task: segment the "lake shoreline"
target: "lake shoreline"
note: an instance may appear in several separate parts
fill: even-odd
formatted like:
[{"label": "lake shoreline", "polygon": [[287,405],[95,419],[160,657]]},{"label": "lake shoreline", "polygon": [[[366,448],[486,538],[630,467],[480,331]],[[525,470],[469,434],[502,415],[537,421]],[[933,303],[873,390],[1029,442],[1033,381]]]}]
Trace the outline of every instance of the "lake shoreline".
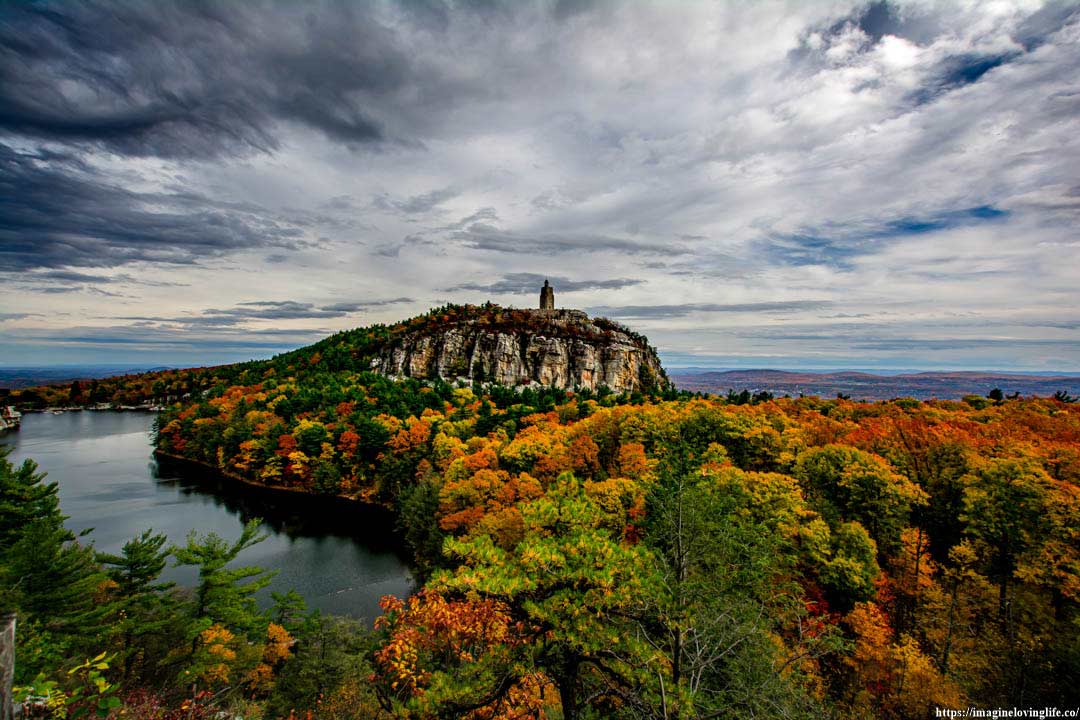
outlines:
[{"label": "lake shoreline", "polygon": [[166,406],[146,404],[114,406],[110,405],[84,406],[61,406],[41,408],[25,407],[19,407],[22,413],[60,414],[68,412],[80,412],[84,411],[95,412],[161,412]]},{"label": "lake shoreline", "polygon": [[396,514],[391,506],[341,494],[319,494],[300,488],[266,485],[243,477],[207,463],[171,453],[156,448],[152,451],[156,460],[164,459],[168,462],[200,471],[234,483],[239,483],[245,487],[280,497],[290,496],[294,498],[303,498],[319,502],[329,502],[380,513],[384,513],[396,520]]},{"label": "lake shoreline", "polygon": [[[99,551],[118,555],[126,542],[148,529],[167,536],[169,543],[182,546],[193,531],[203,537],[212,532],[227,540],[237,537],[244,524],[257,519],[267,540],[246,551],[240,561],[278,572],[276,579],[257,598],[261,608],[272,605],[271,592],[298,591],[310,608],[370,623],[381,614],[379,599],[388,594],[404,598],[415,592],[417,581],[411,554],[391,510],[350,499],[301,493],[239,482],[204,464],[177,460],[154,452],[152,440],[154,413],[133,412],[28,413],[20,430],[0,437],[0,445],[12,446],[11,462],[34,461],[50,482],[56,482],[67,527],[75,533],[93,529],[92,541]],[[170,566],[164,570],[164,580],[189,588],[196,582],[192,568]]]}]

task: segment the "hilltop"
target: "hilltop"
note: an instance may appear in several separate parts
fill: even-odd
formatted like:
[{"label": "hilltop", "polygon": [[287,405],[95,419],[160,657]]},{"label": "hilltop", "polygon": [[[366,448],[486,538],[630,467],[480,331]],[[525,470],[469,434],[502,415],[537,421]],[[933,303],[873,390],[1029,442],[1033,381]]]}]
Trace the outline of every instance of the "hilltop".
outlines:
[{"label": "hilltop", "polygon": [[275,357],[270,363],[281,368],[319,367],[325,370],[373,371],[394,378],[437,379],[488,382],[511,386],[522,385],[598,390],[604,386],[616,393],[661,390],[670,385],[656,351],[644,336],[604,317],[591,317],[578,310],[524,310],[489,304],[448,304],[392,325],[374,325],[341,332],[304,348]]},{"label": "hilltop", "polygon": [[267,377],[293,377],[300,385],[321,374],[373,373],[395,379],[496,384],[515,388],[549,388],[617,393],[657,393],[673,389],[656,352],[645,337],[616,322],[574,310],[537,310],[506,308],[488,302],[483,305],[445,305],[394,324],[375,324],[336,333],[315,343],[271,358],[211,367],[171,369],[97,379],[58,386],[15,389],[10,392],[10,402],[25,408],[64,406],[166,404],[215,387],[255,383]]},{"label": "hilltop", "polygon": [[369,364],[371,369],[389,376],[489,382],[509,386],[527,385],[597,390],[604,386],[615,392],[648,391],[665,388],[669,384],[656,352],[643,336],[605,318],[591,318],[578,310],[507,310],[494,305],[448,307],[398,331],[392,340],[383,344]]},{"label": "hilltop", "polygon": [[327,370],[371,371],[397,378],[433,379],[490,382],[507,386],[527,386],[598,390],[604,386],[616,393],[667,389],[669,382],[657,354],[644,336],[606,318],[592,318],[578,310],[535,310],[508,308],[489,303],[482,305],[447,305],[390,326],[376,325],[340,333],[305,348],[274,358],[277,364],[320,366]]}]

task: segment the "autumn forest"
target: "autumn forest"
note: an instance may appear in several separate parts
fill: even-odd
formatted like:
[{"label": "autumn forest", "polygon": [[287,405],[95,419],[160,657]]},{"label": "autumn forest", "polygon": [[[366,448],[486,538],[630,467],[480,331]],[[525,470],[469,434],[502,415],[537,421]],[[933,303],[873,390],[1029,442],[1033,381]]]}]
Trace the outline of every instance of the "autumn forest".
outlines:
[{"label": "autumn forest", "polygon": [[[152,401],[165,406],[155,425],[158,456],[203,465],[233,481],[378,505],[393,513],[423,585],[411,598],[386,597],[374,628],[309,611],[296,593],[275,594],[273,607],[260,609],[252,595],[269,580],[265,571],[231,562],[261,537],[252,522],[236,542],[194,532],[182,546],[149,531],[131,540],[120,555],[96,554],[89,541],[65,531],[55,488],[33,465],[0,461],[0,568],[4,604],[19,613],[16,696],[37,699],[40,717],[210,718],[223,709],[245,718],[492,718],[934,717],[935,708],[1076,706],[1080,671],[1080,406],[1064,398],[862,403],[843,399],[696,396],[666,388],[631,395],[393,379],[363,371],[365,348],[395,331],[378,327],[337,335],[318,345],[265,362],[153,374],[13,393],[22,404]],[[190,590],[159,582],[166,562],[197,567],[199,583]]]}]

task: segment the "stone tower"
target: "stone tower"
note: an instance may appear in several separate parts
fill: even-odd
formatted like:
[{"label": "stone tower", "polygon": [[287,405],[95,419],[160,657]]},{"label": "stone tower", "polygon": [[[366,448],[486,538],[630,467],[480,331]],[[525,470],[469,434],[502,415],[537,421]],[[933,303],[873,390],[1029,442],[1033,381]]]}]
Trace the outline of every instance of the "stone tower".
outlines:
[{"label": "stone tower", "polygon": [[554,294],[553,289],[546,279],[543,287],[542,287],[540,295],[540,310],[554,310]]}]

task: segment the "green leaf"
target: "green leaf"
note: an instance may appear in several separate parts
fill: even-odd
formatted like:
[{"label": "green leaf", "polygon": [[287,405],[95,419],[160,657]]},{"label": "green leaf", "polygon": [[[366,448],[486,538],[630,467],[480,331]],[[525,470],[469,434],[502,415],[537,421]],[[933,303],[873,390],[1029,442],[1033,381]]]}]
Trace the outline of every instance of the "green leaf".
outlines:
[{"label": "green leaf", "polygon": [[105,709],[106,711],[118,707],[122,704],[119,698],[112,696],[99,699],[97,706],[100,709]]}]

